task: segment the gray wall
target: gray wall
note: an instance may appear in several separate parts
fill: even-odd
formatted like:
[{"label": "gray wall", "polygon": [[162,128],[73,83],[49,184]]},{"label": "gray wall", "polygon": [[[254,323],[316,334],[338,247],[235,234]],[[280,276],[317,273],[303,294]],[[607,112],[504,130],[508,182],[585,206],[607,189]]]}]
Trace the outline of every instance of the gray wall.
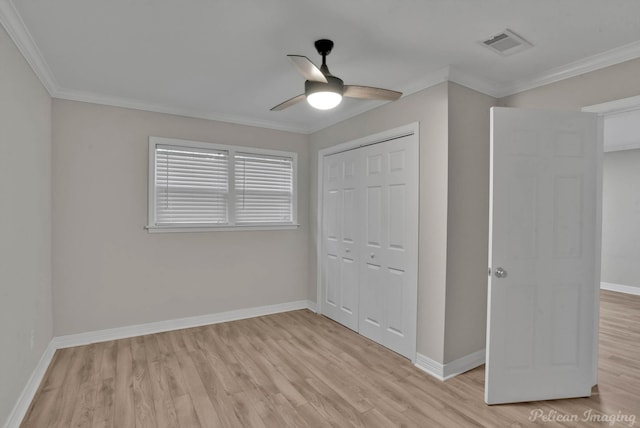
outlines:
[{"label": "gray wall", "polygon": [[495,104],[495,99],[453,83],[444,83],[408,96],[311,135],[311,221],[313,237],[311,241],[312,266],[309,295],[316,297],[316,254],[317,156],[320,149],[417,121],[420,125],[420,191],[419,242],[418,309],[417,349],[419,353],[441,363],[446,363],[484,348],[486,317],[486,279],[488,228],[489,107]]},{"label": "gray wall", "polygon": [[7,34],[0,25],[0,425],[6,420],[52,337],[51,268],[51,99]]},{"label": "gray wall", "polygon": [[447,263],[445,337],[445,347],[444,362],[448,362],[485,348],[489,222],[489,181],[490,107],[496,105],[496,99],[456,84],[449,84],[449,155],[447,245]]},{"label": "gray wall", "polygon": [[[53,267],[55,336],[152,322],[307,299],[309,231],[308,218],[308,136],[245,126],[71,101],[53,100]],[[147,219],[148,140],[149,135],[294,151],[298,153],[299,196],[298,200],[300,228],[296,230],[206,232],[200,233],[149,233],[144,230]]]},{"label": "gray wall", "polygon": [[602,252],[602,281],[622,285],[640,287],[640,149],[605,153],[603,169],[603,223]]}]

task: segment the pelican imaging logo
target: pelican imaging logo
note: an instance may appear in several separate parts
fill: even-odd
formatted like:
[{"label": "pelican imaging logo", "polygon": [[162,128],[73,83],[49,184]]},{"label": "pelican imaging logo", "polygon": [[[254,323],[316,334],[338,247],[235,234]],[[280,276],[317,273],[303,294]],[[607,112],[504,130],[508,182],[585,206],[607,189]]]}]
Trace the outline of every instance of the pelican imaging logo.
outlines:
[{"label": "pelican imaging logo", "polygon": [[542,409],[538,408],[530,411],[529,421],[533,422],[544,423],[582,422],[595,422],[613,426],[617,423],[625,424],[630,427],[634,427],[636,420],[636,414],[626,414],[621,411],[609,414],[598,412],[592,409],[589,409],[580,414],[561,413],[555,410],[550,410],[546,411]]}]

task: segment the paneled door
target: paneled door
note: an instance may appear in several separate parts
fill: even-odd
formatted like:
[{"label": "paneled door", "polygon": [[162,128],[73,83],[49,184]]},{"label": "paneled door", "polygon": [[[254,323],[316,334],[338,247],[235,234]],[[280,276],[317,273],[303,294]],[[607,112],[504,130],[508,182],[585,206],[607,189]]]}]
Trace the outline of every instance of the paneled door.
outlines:
[{"label": "paneled door", "polygon": [[491,161],[489,281],[485,401],[489,404],[589,396],[596,381],[597,359],[598,295],[600,276],[600,191],[602,146],[598,118],[592,113],[540,111],[493,107],[491,114]]},{"label": "paneled door", "polygon": [[417,136],[410,135],[325,156],[323,178],[323,252],[321,305],[322,313],[367,337],[411,359],[415,359],[417,311],[418,185],[418,151]]},{"label": "paneled door", "polygon": [[323,208],[324,234],[324,255],[323,313],[329,317],[353,330],[358,331],[358,305],[360,245],[359,213],[362,195],[362,166],[363,160],[358,158],[356,151],[349,151],[325,157],[325,183]]},{"label": "paneled door", "polygon": [[418,190],[418,160],[417,145],[409,136],[399,139],[372,145],[363,149],[364,161],[364,212],[362,218],[362,255],[360,288],[359,333],[409,358],[414,358],[417,311]]}]

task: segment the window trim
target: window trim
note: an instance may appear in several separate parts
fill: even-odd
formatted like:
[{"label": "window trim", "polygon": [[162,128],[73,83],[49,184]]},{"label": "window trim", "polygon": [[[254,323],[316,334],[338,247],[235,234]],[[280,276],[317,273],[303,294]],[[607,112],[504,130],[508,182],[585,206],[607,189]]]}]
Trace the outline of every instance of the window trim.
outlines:
[{"label": "window trim", "polygon": [[[148,167],[148,214],[146,230],[151,233],[166,232],[197,232],[222,231],[271,230],[289,230],[298,228],[298,176],[297,172],[298,166],[297,152],[293,152],[252,147],[211,143],[179,139],[149,136]],[[228,177],[229,183],[228,198],[229,202],[228,219],[228,224],[215,225],[211,224],[182,224],[156,225],[156,175],[156,149],[157,145],[191,148],[197,149],[222,150],[228,152]],[[265,223],[235,224],[235,156],[236,152],[260,155],[268,155],[292,158],[293,175],[292,204],[292,221],[279,223]]]}]

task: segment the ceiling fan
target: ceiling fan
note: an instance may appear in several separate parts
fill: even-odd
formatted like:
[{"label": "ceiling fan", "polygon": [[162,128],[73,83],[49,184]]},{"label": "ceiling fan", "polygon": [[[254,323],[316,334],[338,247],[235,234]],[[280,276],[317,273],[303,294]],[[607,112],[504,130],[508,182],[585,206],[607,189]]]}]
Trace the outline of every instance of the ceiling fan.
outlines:
[{"label": "ceiling fan", "polygon": [[384,100],[393,101],[399,99],[403,93],[391,90],[373,87],[353,85],[344,85],[343,80],[331,74],[326,64],[326,57],[331,51],[334,45],[333,41],[326,39],[320,39],[315,42],[315,48],[322,57],[322,64],[319,68],[305,56],[297,55],[288,55],[289,58],[305,78],[305,92],[281,103],[272,108],[271,111],[279,111],[292,106],[306,99],[309,104],[317,109],[326,110],[336,107],[341,101],[343,97],[371,100]]}]

